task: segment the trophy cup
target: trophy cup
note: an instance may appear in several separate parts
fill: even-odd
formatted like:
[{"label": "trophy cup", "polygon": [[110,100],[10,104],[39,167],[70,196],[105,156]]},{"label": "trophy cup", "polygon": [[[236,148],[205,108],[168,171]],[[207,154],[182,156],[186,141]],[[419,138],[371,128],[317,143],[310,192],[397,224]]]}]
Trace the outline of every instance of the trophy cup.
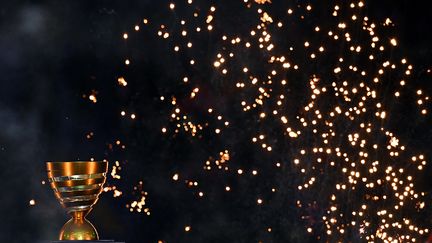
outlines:
[{"label": "trophy cup", "polygon": [[47,169],[49,181],[57,199],[63,207],[72,218],[64,224],[60,232],[59,240],[99,240],[98,233],[94,227],[85,217],[96,203],[101,192],[106,179],[106,175],[108,168],[108,162],[80,161],[72,162],[47,162]]}]

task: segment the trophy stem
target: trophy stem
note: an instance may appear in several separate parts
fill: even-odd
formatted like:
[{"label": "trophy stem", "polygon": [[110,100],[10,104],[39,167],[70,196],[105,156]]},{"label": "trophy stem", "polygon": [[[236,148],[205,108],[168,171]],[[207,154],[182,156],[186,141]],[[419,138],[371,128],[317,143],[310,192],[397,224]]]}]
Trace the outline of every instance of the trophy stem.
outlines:
[{"label": "trophy stem", "polygon": [[86,221],[85,216],[90,212],[91,208],[90,210],[80,211],[76,211],[70,212],[70,214],[74,221],[74,223],[82,223],[85,219]]},{"label": "trophy stem", "polygon": [[59,239],[62,240],[98,240],[99,238],[97,231],[94,227],[85,217],[90,211],[91,210],[79,211],[75,211],[68,213],[73,217],[62,227]]}]

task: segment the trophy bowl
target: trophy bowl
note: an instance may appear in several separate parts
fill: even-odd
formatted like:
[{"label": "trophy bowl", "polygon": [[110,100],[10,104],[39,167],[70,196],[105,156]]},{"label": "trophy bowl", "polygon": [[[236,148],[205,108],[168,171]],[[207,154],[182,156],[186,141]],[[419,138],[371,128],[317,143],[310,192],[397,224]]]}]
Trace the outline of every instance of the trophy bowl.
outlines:
[{"label": "trophy bowl", "polygon": [[106,179],[106,175],[108,168],[108,162],[82,161],[72,161],[70,162],[47,162],[47,167],[48,179],[57,199],[63,207],[72,218],[64,224],[60,232],[59,240],[99,240],[98,234],[94,226],[85,218],[97,201],[99,196],[103,189],[103,185]]}]

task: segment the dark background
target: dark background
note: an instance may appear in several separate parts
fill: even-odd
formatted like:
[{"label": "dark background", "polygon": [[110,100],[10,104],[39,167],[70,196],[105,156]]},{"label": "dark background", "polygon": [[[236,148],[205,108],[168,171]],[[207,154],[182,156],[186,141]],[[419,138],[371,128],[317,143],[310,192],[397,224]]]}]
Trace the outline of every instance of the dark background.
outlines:
[{"label": "dark background", "polygon": [[[249,234],[244,228],[254,228],[253,219],[247,224],[223,227],[225,223],[223,214],[237,210],[210,200],[206,206],[198,206],[182,195],[189,193],[181,186],[175,185],[169,180],[174,168],[161,153],[166,153],[171,149],[160,135],[160,128],[165,118],[158,102],[161,91],[159,73],[166,71],[158,69],[157,53],[146,61],[150,64],[139,71],[143,74],[143,83],[127,94],[117,88],[116,79],[123,70],[123,61],[128,49],[121,35],[144,17],[143,13],[157,14],[159,8],[166,8],[168,1],[63,1],[2,1],[0,8],[0,213],[0,242],[33,242],[37,240],[56,239],[59,228],[67,218],[48,186],[40,183],[46,178],[44,161],[58,161],[94,158],[127,161],[127,178],[119,183],[129,191],[141,178],[150,195],[151,216],[129,212],[124,206],[128,198],[116,199],[104,194],[90,217],[103,237],[131,242],[156,242],[161,239],[170,242],[209,242],[209,238],[217,242],[233,242],[233,239],[256,240],[259,235],[254,233]],[[402,49],[419,69],[430,68],[432,53],[430,46],[432,42],[430,9],[424,1],[404,1],[372,1],[366,6],[370,15],[379,17],[388,16],[394,20]],[[188,225],[194,217],[204,219],[210,209],[216,219],[215,224],[201,225],[192,239],[184,234],[184,225]],[[141,115],[139,128],[134,122],[120,119],[119,111],[135,102],[142,105],[137,110]],[[431,126],[423,126],[424,136],[412,140],[430,149]],[[90,93],[94,89],[98,91],[98,105],[92,105],[81,95]],[[109,149],[109,144],[114,144],[117,139],[124,140],[131,150]],[[90,132],[94,132],[94,137],[90,140],[85,137]],[[28,206],[31,199],[36,199],[36,206]],[[223,238],[224,233],[231,237]]]}]

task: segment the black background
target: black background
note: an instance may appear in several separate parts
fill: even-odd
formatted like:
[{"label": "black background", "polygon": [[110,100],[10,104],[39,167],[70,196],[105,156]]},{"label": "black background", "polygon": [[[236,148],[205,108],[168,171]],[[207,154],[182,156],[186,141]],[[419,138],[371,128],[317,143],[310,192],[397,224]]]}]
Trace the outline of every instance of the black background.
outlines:
[{"label": "black background", "polygon": [[[140,71],[146,74],[145,82],[133,94],[142,105],[139,112],[153,118],[142,119],[143,126],[139,132],[134,133],[134,125],[120,119],[119,114],[125,94],[119,91],[116,81],[123,68],[123,62],[127,47],[120,36],[143,17],[141,13],[166,8],[168,2],[164,1],[2,1],[0,8],[0,206],[0,242],[33,242],[37,240],[55,239],[60,226],[67,218],[48,186],[39,183],[46,178],[44,161],[56,161],[108,157],[112,158],[129,159],[129,180],[121,183],[133,185],[142,177],[151,196],[152,217],[129,213],[124,206],[124,202],[104,194],[90,217],[104,238],[112,238],[129,242],[155,242],[160,239],[170,242],[207,242],[212,239],[216,242],[231,242],[233,238],[254,239],[256,235],[238,227],[231,230],[223,228],[223,220],[214,225],[202,226],[198,234],[203,235],[188,239],[183,230],[189,219],[183,215],[185,202],[179,203],[182,198],[180,187],[170,190],[173,186],[169,180],[172,170],[169,163],[139,167],[144,162],[162,158],[161,151],[167,152],[166,144],[158,134],[163,117],[156,104],[159,96],[158,73],[165,71],[155,69],[156,63]],[[388,16],[394,20],[403,51],[412,59],[417,68],[430,68],[432,55],[431,14],[426,1],[398,1],[370,1],[367,10],[371,15],[379,17]],[[126,140],[133,148],[129,155],[107,150],[107,144],[114,143],[117,139]],[[93,88],[97,89],[100,99],[97,106],[92,106],[81,95],[89,93]],[[431,128],[427,126],[422,128],[424,135],[414,141],[429,149]],[[196,206],[194,215],[205,219],[206,207]],[[237,209],[222,206],[213,208],[216,215],[224,208],[226,214]],[[90,142],[84,136],[91,131],[96,134]],[[227,230],[231,238],[217,240]],[[29,199],[36,199],[36,206],[29,207]],[[162,62],[155,57],[154,63]]]}]

